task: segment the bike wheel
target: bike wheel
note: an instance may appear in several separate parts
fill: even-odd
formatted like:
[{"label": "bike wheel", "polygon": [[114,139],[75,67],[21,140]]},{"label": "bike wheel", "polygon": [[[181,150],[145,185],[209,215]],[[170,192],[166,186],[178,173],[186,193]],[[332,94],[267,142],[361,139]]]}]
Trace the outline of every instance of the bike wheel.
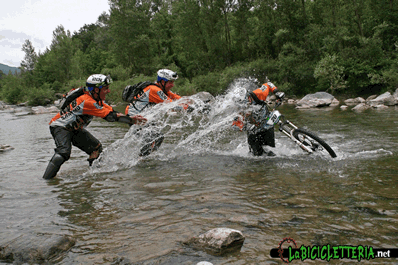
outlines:
[{"label": "bike wheel", "polygon": [[305,145],[310,147],[313,151],[321,151],[326,150],[330,155],[333,158],[337,157],[336,153],[333,150],[326,142],[313,133],[305,130],[301,128],[298,128],[293,130],[293,136],[299,141]]}]

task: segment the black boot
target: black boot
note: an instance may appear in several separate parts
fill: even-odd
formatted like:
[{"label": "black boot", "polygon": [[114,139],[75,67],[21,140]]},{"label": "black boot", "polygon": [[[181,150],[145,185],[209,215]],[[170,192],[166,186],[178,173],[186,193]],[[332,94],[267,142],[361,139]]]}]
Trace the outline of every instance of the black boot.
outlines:
[{"label": "black boot", "polygon": [[50,161],[43,176],[44,179],[51,179],[55,177],[61,166],[65,161],[65,159],[60,155],[56,153],[55,153],[51,160]]},{"label": "black boot", "polygon": [[265,154],[268,156],[276,156],[276,154],[274,152],[270,151],[265,151]]}]

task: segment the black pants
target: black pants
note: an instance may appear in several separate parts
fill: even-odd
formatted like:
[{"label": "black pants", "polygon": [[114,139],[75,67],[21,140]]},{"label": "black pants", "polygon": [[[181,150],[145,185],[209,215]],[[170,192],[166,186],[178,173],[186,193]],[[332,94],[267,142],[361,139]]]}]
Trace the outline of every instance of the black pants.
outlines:
[{"label": "black pants", "polygon": [[69,159],[71,153],[72,145],[77,147],[89,155],[94,151],[100,149],[101,145],[100,141],[94,137],[91,133],[84,129],[73,131],[66,130],[65,128],[57,126],[52,128],[50,125],[50,131],[54,139],[56,145],[55,152],[61,155],[65,160],[65,161]]},{"label": "black pants", "polygon": [[251,153],[252,151],[255,156],[261,156],[264,152],[263,145],[267,145],[271,147],[275,147],[274,127],[270,129],[253,132],[254,131],[248,131],[248,143],[250,147]]}]

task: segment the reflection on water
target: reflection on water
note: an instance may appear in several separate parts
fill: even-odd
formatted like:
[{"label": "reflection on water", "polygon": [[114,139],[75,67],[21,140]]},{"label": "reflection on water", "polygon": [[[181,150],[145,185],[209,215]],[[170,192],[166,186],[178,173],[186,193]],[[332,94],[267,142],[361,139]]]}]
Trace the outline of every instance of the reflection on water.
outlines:
[{"label": "reflection on water", "polygon": [[[313,110],[297,110],[290,106],[283,106],[280,111],[294,122],[316,132],[332,146],[339,157],[333,159],[305,154],[280,133],[276,131],[277,157],[267,158],[256,158],[249,155],[244,133],[226,130],[235,111],[219,105],[206,117],[160,112],[156,114],[166,121],[162,126],[154,124],[167,135],[164,144],[156,153],[144,158],[137,157],[137,138],[132,134],[133,128],[95,120],[88,130],[101,140],[106,149],[102,158],[93,169],[89,169],[86,154],[74,147],[71,160],[64,164],[57,178],[48,182],[40,179],[53,152],[54,145],[47,124],[52,115],[20,116],[4,112],[0,113],[0,144],[10,144],[15,150],[0,154],[0,219],[1,243],[31,231],[44,233],[69,234],[78,239],[75,247],[63,257],[59,264],[118,264],[140,262],[144,264],[193,264],[205,260],[218,264],[267,264],[281,262],[268,256],[270,249],[275,248],[284,237],[291,237],[300,245],[329,244],[352,245],[368,245],[378,248],[397,247],[398,238],[397,157],[398,150],[396,108],[358,113],[339,109]],[[242,231],[246,238],[241,252],[222,257],[214,257],[200,251],[190,249],[181,243],[188,239],[216,227],[228,227]],[[148,114],[155,121],[158,117],[154,114]],[[386,263],[396,260],[382,260]]]}]

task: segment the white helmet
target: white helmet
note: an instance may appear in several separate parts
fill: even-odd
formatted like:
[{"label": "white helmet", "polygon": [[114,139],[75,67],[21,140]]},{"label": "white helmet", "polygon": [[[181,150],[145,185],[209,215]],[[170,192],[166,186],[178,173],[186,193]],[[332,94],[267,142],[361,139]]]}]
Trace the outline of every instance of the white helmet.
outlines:
[{"label": "white helmet", "polygon": [[172,71],[168,69],[160,69],[157,73],[158,76],[157,79],[158,82],[162,80],[165,80],[166,82],[172,80],[176,80],[178,78],[178,74],[177,73]]},{"label": "white helmet", "polygon": [[100,74],[94,74],[90,76],[89,76],[86,82],[86,85],[90,91],[94,89],[94,87],[98,87],[100,89],[105,86],[108,86],[111,82],[112,84],[112,80],[109,75],[107,76]]}]

